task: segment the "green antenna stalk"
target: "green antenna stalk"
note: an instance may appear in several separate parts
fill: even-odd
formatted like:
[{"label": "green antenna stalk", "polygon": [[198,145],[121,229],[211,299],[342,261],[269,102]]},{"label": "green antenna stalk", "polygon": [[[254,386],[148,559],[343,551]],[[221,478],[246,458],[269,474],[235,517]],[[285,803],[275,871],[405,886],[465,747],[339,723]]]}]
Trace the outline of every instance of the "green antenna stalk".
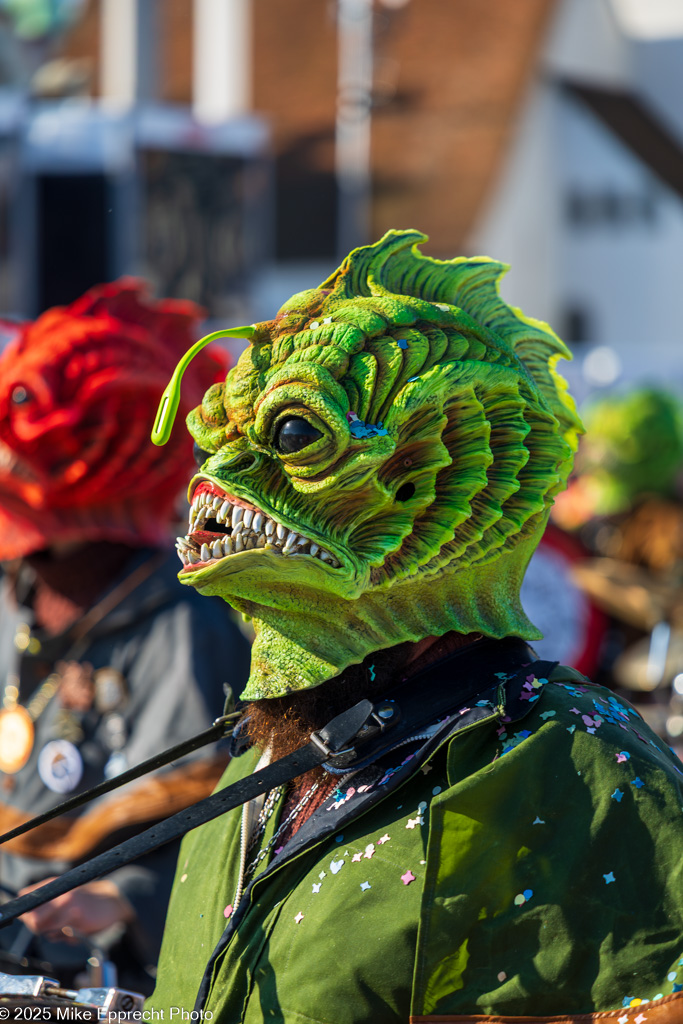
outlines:
[{"label": "green antenna stalk", "polygon": [[178,363],[168,384],[161,397],[151,437],[152,442],[158,446],[163,446],[168,442],[178,410],[182,378],[185,371],[194,357],[209,343],[219,338],[232,337],[251,338],[255,330],[254,326],[243,326],[234,328],[219,330],[211,333],[198,340],[184,355]]}]

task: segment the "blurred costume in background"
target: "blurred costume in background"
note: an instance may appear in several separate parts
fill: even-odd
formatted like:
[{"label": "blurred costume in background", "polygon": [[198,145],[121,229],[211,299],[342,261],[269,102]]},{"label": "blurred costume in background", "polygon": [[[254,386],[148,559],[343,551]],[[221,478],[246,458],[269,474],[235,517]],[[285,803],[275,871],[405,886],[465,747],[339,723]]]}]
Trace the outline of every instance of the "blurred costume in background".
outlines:
[{"label": "blurred costume in background", "polygon": [[[138,281],[126,279],[91,290],[69,307],[52,309],[22,329],[0,358],[0,556],[6,572],[0,586],[0,833],[203,729],[223,711],[225,681],[239,692],[248,672],[248,644],[220,601],[204,602],[177,584],[177,558],[170,545],[176,505],[193,462],[191,440],[179,437],[166,452],[150,443],[151,411],[179,354],[192,342],[202,312],[190,302],[151,302]],[[84,965],[83,950],[46,939],[99,935],[130,987],[145,988],[144,969],[156,960],[177,848],[167,848],[34,912],[27,921],[41,937],[29,946],[24,928],[0,934],[6,953],[2,969],[19,970],[26,955],[49,961],[64,980]],[[103,798],[81,812],[47,824],[0,847],[0,879],[5,895],[35,884],[210,792],[227,760],[216,748]],[[192,370],[186,403],[188,408],[226,366],[209,352]]]},{"label": "blurred costume in background", "polygon": [[305,744],[311,732],[365,697],[376,703],[370,740],[358,733],[342,767],[331,760],[296,781],[192,831],[182,843],[151,1010],[180,1006],[212,1013],[214,1022],[305,1021],[333,1024],[489,1020],[577,1020],[598,1011],[621,1023],[641,1020],[638,1004],[648,999],[647,1020],[674,1023],[683,1011],[683,906],[680,868],[682,767],[630,707],[570,668],[538,660],[526,641],[539,637],[518,600],[523,574],[569,471],[581,426],[555,365],[567,350],[546,326],[505,305],[497,290],[503,266],[485,258],[438,261],[421,255],[415,247],[425,236],[406,230],[354,251],[323,285],[290,298],[273,320],[243,330],[251,343],[221,387],[212,387],[187,423],[206,460],[191,486],[193,501],[181,580],[206,595],[217,594],[254,619],[255,634],[246,710],[221,787]]},{"label": "blurred costume in background", "polygon": [[575,582],[611,617],[611,627],[599,661],[599,678],[608,685],[637,693],[638,704],[652,726],[671,742],[680,742],[683,726],[681,693],[671,693],[671,681],[683,671],[683,505],[680,488],[683,466],[683,405],[678,397],[654,388],[637,388],[621,394],[604,394],[588,403],[584,412],[587,432],[580,445],[575,476],[553,512],[554,520],[578,537],[593,557],[574,567]]}]

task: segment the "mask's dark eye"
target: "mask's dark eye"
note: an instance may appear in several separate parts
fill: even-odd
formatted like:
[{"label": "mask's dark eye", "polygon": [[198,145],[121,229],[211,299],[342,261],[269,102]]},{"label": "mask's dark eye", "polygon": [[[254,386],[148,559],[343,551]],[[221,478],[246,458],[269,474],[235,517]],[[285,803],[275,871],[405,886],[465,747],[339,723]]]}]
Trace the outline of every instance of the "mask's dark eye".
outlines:
[{"label": "mask's dark eye", "polygon": [[282,453],[293,453],[301,450],[322,436],[322,434],[306,420],[300,417],[291,417],[282,421],[277,430],[274,441],[275,448]]},{"label": "mask's dark eye", "polygon": [[195,441],[193,448],[193,453],[196,464],[199,468],[211,457],[211,453],[204,451]]},{"label": "mask's dark eye", "polygon": [[16,385],[11,392],[11,400],[14,405],[18,405],[23,404],[29,401],[31,396],[25,387],[21,385]]}]

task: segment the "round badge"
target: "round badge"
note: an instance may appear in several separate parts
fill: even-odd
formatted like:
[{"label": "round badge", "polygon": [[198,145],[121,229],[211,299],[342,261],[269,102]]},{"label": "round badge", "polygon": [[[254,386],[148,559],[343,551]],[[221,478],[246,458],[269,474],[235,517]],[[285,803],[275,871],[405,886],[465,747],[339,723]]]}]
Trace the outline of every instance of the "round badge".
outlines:
[{"label": "round badge", "polygon": [[32,719],[24,707],[17,705],[13,707],[0,710],[0,771],[10,775],[18,772],[26,763],[31,753],[34,741],[34,728]]},{"label": "round badge", "polygon": [[46,787],[52,791],[61,794],[70,792],[78,785],[83,773],[83,761],[77,748],[70,741],[59,739],[47,743],[38,756],[38,771],[41,779]]}]

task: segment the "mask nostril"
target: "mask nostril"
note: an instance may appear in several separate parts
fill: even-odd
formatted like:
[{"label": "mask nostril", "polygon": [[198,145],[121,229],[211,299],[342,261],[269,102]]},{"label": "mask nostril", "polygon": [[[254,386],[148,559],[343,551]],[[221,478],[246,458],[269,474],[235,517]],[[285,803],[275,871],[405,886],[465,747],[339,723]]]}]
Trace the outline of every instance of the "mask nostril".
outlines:
[{"label": "mask nostril", "polygon": [[258,463],[258,457],[256,453],[245,451],[241,451],[234,454],[226,459],[224,464],[227,470],[228,466],[231,471],[246,472],[254,468]]}]

